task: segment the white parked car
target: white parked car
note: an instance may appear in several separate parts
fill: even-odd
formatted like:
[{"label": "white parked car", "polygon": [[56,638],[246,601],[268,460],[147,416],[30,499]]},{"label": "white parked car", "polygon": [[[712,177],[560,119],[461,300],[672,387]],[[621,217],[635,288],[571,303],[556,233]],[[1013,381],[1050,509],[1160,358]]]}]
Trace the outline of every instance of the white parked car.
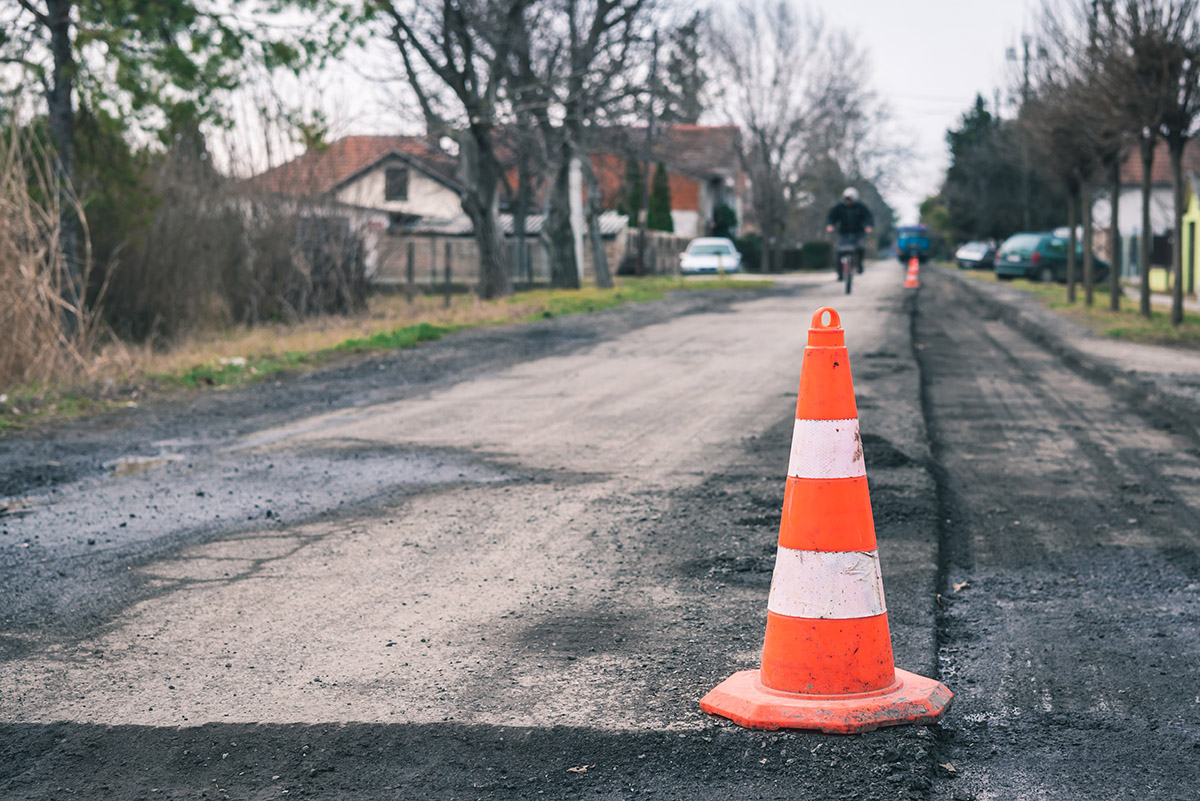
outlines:
[{"label": "white parked car", "polygon": [[726,238],[698,238],[691,241],[681,257],[680,269],[683,274],[731,272],[739,272],[741,268],[741,255],[737,250],[732,241]]}]

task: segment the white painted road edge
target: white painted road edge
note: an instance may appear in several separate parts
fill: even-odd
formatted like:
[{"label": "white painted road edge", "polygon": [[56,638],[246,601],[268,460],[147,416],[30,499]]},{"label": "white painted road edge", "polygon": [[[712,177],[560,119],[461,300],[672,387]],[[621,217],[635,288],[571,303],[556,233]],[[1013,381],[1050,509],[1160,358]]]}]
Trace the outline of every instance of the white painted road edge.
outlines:
[{"label": "white painted road edge", "polygon": [[787,616],[814,619],[850,619],[876,616],[886,612],[878,551],[828,552],[797,550],[779,546],[768,601],[768,611]]}]

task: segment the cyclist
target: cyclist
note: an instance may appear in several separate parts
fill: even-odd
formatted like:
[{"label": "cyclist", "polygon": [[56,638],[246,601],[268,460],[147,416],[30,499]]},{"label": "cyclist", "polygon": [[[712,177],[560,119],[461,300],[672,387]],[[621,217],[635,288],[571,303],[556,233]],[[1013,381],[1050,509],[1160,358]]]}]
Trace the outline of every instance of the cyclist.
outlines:
[{"label": "cyclist", "polygon": [[[857,272],[863,273],[863,259],[865,248],[865,235],[873,232],[874,218],[869,208],[859,200],[859,192],[853,187],[847,187],[843,192],[841,201],[831,208],[826,218],[826,231],[835,232],[841,237],[855,237],[858,241],[855,257]],[[840,264],[835,265],[840,277]]]}]

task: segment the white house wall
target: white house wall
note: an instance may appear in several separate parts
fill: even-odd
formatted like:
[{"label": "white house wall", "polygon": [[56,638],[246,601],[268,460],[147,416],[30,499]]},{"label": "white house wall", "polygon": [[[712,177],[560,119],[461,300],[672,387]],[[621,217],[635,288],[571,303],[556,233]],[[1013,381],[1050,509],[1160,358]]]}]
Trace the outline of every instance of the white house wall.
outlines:
[{"label": "white house wall", "polygon": [[[451,218],[463,213],[459,195],[453,190],[403,162],[382,162],[375,168],[362,174],[339,190],[336,196],[338,201],[355,206],[375,209],[391,213],[403,213],[435,218]],[[408,199],[403,201],[385,201],[385,176],[387,168],[409,166]]]},{"label": "white house wall", "polygon": [[[1135,278],[1139,273],[1139,245],[1137,239],[1141,235],[1142,221],[1142,194],[1140,186],[1124,186],[1119,195],[1119,225],[1121,236],[1121,273],[1127,279]],[[1172,191],[1169,186],[1155,186],[1151,188],[1150,217],[1152,234],[1164,234],[1173,230],[1174,218]],[[1106,229],[1111,227],[1111,204],[1108,196],[1102,196],[1093,205],[1093,221],[1097,227]]]},{"label": "white house wall", "polygon": [[700,220],[700,213],[696,211],[685,210],[681,211],[672,209],[671,213],[675,236],[693,238],[699,236]]},{"label": "white house wall", "polygon": [[[1142,199],[1140,187],[1126,187],[1121,190],[1119,197],[1119,224],[1121,235],[1126,236],[1141,233]],[[1173,206],[1171,187],[1152,187],[1150,208],[1151,214],[1151,227],[1154,233],[1161,234],[1173,229]],[[1093,206],[1093,221],[1099,227],[1108,228],[1111,223],[1111,204],[1107,196],[1098,199]]]}]

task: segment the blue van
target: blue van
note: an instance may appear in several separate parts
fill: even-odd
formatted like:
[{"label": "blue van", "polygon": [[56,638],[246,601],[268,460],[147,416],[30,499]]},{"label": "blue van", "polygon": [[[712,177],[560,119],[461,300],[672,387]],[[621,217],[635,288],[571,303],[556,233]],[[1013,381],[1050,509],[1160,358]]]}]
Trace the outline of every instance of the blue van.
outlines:
[{"label": "blue van", "polygon": [[897,230],[897,257],[901,263],[907,263],[912,256],[916,255],[921,263],[925,263],[929,258],[931,251],[931,235],[927,225],[922,224],[911,226],[900,226]]}]

